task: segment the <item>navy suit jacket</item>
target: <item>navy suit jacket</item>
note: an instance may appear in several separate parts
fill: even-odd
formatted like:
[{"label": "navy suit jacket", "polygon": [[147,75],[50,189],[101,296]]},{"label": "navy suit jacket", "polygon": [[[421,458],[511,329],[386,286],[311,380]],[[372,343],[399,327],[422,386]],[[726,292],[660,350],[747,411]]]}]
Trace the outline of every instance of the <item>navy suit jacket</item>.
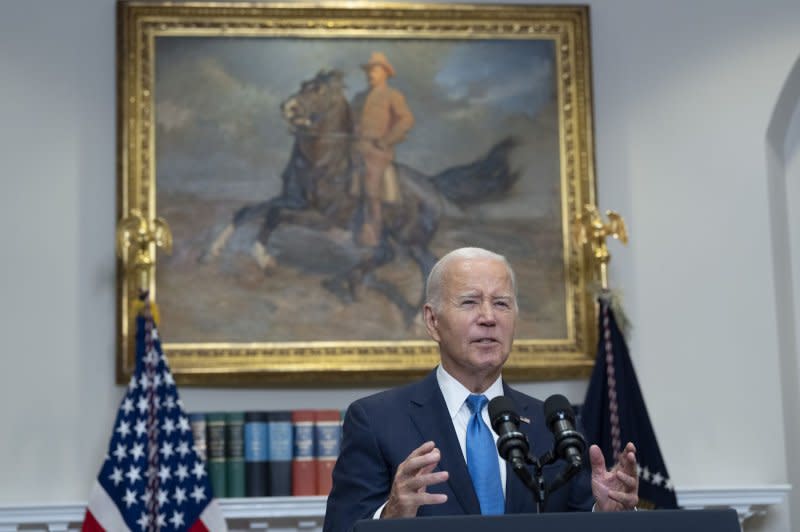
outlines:
[{"label": "navy suit jacket", "polygon": [[[396,469],[412,451],[427,441],[433,441],[441,452],[441,459],[436,470],[449,471],[448,482],[428,487],[428,492],[447,494],[448,500],[444,504],[420,506],[417,516],[480,514],[480,509],[462,451],[434,371],[422,380],[405,386],[388,390],[356,401],[349,407],[344,420],[341,452],[333,471],[333,487],[328,499],[323,532],[349,532],[358,519],[371,519],[378,508],[387,501]],[[531,445],[531,453],[539,457],[553,448],[553,436],[545,426],[542,402],[512,389],[504,383],[504,394],[513,400],[520,416],[530,418],[530,424],[521,423],[520,428],[527,436]],[[585,464],[583,470],[562,488],[549,495],[544,511],[587,511],[592,508],[593,500],[590,483],[590,468]],[[537,509],[531,492],[507,465],[505,513],[535,513]],[[546,486],[563,470],[565,463],[560,460],[543,468]]]}]

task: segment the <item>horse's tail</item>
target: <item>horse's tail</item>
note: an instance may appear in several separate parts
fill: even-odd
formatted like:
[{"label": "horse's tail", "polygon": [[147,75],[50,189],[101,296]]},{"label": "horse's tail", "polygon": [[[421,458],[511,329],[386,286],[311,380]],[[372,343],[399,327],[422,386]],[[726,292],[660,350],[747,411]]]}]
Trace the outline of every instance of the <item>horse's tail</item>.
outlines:
[{"label": "horse's tail", "polygon": [[445,197],[462,208],[470,204],[503,197],[519,178],[521,172],[512,170],[509,159],[511,151],[518,143],[514,138],[509,136],[499,142],[492,147],[485,157],[468,164],[449,168],[430,178],[435,187]]}]

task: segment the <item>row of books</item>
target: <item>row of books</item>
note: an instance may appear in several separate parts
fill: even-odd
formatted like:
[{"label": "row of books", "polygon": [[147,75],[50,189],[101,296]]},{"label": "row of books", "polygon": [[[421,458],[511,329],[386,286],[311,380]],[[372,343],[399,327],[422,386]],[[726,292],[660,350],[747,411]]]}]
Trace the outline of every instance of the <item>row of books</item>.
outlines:
[{"label": "row of books", "polygon": [[248,497],[329,495],[332,483],[332,470],[339,453],[341,437],[341,412],[337,410],[295,410],[287,411],[211,412],[189,414],[193,434],[198,453],[206,460],[215,497]]}]

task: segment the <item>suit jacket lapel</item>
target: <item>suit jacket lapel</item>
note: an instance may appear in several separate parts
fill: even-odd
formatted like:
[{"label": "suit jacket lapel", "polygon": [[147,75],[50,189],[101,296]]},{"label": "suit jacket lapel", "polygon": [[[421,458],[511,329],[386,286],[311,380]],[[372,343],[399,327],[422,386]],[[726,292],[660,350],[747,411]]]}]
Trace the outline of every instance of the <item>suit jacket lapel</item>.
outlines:
[{"label": "suit jacket lapel", "polygon": [[480,507],[472,483],[447,407],[436,379],[435,370],[425,378],[411,398],[409,414],[425,440],[433,440],[441,452],[441,459],[437,469],[449,472],[448,484],[465,514],[480,514]]}]

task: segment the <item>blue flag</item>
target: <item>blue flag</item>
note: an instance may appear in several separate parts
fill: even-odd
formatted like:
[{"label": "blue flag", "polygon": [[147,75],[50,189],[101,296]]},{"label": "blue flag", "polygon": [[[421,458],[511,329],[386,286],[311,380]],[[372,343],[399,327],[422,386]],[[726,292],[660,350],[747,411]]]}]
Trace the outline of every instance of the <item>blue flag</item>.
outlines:
[{"label": "blue flag", "polygon": [[581,412],[581,418],[588,444],[597,444],[602,450],[607,464],[616,463],[618,454],[629,440],[636,445],[639,470],[639,507],[651,509],[671,509],[678,508],[674,487],[668,473],[653,430],[623,335],[621,333],[611,307],[609,294],[605,293],[599,299],[599,333],[597,358]]},{"label": "blue flag", "polygon": [[90,495],[82,531],[87,532],[116,531],[156,531],[160,530],[202,532],[227,530],[219,505],[213,497],[205,463],[195,447],[191,428],[162,348],[149,302],[145,301],[143,311],[136,317],[136,367],[118,412],[105,460]]}]

